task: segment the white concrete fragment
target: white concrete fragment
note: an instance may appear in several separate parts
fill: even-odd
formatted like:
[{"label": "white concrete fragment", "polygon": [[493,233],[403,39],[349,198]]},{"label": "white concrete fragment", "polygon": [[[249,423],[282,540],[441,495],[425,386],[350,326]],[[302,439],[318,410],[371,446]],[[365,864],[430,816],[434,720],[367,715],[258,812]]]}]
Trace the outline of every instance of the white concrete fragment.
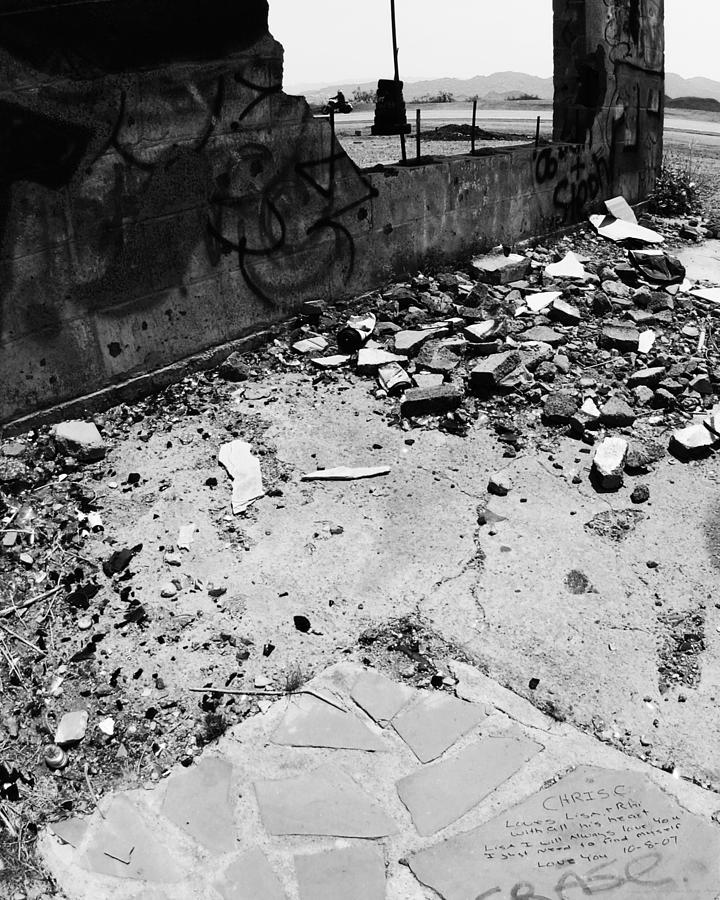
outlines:
[{"label": "white concrete fragment", "polygon": [[702,289],[694,290],[690,292],[693,297],[715,304],[720,304],[720,288],[706,288]]},{"label": "white concrete fragment", "polygon": [[323,337],[319,335],[312,335],[307,338],[293,344],[293,349],[297,352],[303,354],[317,353],[325,350],[328,345],[327,340]]},{"label": "white concrete fragment", "polygon": [[627,202],[624,197],[619,196],[606,201],[605,204],[608,213],[616,219],[628,222],[637,225],[637,219],[635,213]]},{"label": "white concrete fragment", "polygon": [[561,261],[551,264],[546,267],[545,272],[549,277],[573,279],[585,281],[589,276],[582,263],[575,253],[570,250]]},{"label": "white concrete fragment", "polygon": [[638,352],[642,354],[646,354],[650,352],[655,343],[657,335],[653,330],[646,330],[640,334],[638,344]]},{"label": "white concrete fragment", "polygon": [[623,485],[623,469],[628,450],[628,443],[625,439],[617,437],[606,437],[596,451],[592,466],[592,473],[599,486],[605,490],[617,490]]},{"label": "white concrete fragment", "polygon": [[224,445],[220,448],[218,459],[221,465],[225,467],[233,481],[232,507],[234,515],[242,512],[253,502],[263,496],[265,492],[262,480],[260,461],[253,455],[250,444],[241,440],[235,440]]},{"label": "white concrete fragment", "polygon": [[705,422],[697,422],[674,432],[671,439],[671,443],[675,448],[687,453],[709,449],[717,443],[718,438],[707,426]]},{"label": "white concrete fragment", "polygon": [[664,243],[664,238],[656,232],[636,224],[618,219],[611,216],[595,215],[589,217],[590,222],[601,236],[618,243],[627,240],[636,240],[644,243],[657,244]]},{"label": "white concrete fragment", "polygon": [[338,368],[347,363],[350,359],[349,355],[338,354],[326,357],[314,358],[311,359],[311,363],[321,369],[331,369]]},{"label": "white concrete fragment", "polygon": [[77,743],[85,737],[88,721],[88,712],[85,710],[77,710],[64,714],[56,730],[54,742],[61,747],[67,745]]},{"label": "white concrete fragment", "polygon": [[107,736],[113,736],[115,729],[115,720],[111,717],[107,717],[98,722],[97,727],[101,732]]},{"label": "white concrete fragment", "polygon": [[192,542],[194,538],[194,534],[196,527],[194,523],[191,523],[180,528],[177,543],[177,548],[180,549],[189,550]]},{"label": "white concrete fragment", "polygon": [[376,372],[382,367],[394,363],[400,364],[402,363],[407,364],[407,357],[391,353],[381,349],[371,349],[363,348],[358,353],[357,368],[359,372],[370,374]]},{"label": "white concrete fragment", "polygon": [[107,447],[94,423],[74,420],[54,425],[51,430],[51,434],[59,446],[65,451],[88,461],[101,459],[105,456]]},{"label": "white concrete fragment", "polygon": [[356,480],[376,477],[389,474],[391,468],[387,467],[335,467],[337,468],[319,470],[302,476],[302,481],[315,481],[319,480],[340,481]]},{"label": "white concrete fragment", "polygon": [[526,296],[525,303],[530,310],[536,313],[548,308],[551,304],[562,296],[562,292],[556,291],[542,292]]}]

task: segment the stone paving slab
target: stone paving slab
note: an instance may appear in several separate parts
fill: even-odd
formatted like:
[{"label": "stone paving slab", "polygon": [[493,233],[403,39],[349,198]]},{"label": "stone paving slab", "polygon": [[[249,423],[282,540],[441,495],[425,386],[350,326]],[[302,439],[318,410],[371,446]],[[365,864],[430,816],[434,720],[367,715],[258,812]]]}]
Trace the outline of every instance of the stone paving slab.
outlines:
[{"label": "stone paving slab", "polygon": [[[383,751],[276,744],[272,737],[308,705],[299,696],[282,699],[228,733],[190,769],[178,769],[154,789],[123,792],[102,798],[99,810],[86,820],[69,820],[40,836],[41,857],[70,900],[305,900],[431,900],[576,900],[596,893],[611,900],[715,900],[720,897],[720,831],[710,818],[719,804],[715,796],[624,755],[565,724],[556,723],[470,667],[454,662],[450,667],[459,679],[455,694],[409,690],[351,663],[330,667],[306,687],[337,701],[371,734]],[[318,729],[326,735],[326,720],[320,716]],[[364,840],[351,839],[346,832],[365,834]]]}]

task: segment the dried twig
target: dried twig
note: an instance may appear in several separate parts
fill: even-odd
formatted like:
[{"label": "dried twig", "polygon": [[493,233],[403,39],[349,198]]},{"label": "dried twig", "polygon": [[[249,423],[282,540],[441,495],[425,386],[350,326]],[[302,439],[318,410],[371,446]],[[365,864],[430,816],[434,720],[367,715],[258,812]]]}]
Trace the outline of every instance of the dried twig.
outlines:
[{"label": "dried twig", "polygon": [[4,630],[8,634],[42,656],[46,656],[46,652],[42,650],[34,644],[24,638],[5,625],[0,622],[0,628]]},{"label": "dried twig", "polygon": [[212,693],[237,696],[247,696],[264,697],[266,696],[279,697],[306,695],[312,696],[345,713],[348,712],[346,708],[322,695],[312,690],[306,689],[291,691],[283,691],[279,690],[271,691],[245,691],[229,689],[207,687],[209,688],[190,688],[190,692],[203,693]]},{"label": "dried twig", "polygon": [[95,806],[103,819],[106,818],[104,813],[100,807],[97,795],[96,795],[89,778],[89,768],[87,763],[85,762],[83,770],[84,777],[87,787]]},{"label": "dried twig", "polygon": [[63,586],[60,585],[44,593],[32,598],[30,598],[22,603],[4,609],[0,609],[0,618],[4,618],[12,615],[19,611],[27,608],[40,601],[49,597],[53,596],[63,590]]}]

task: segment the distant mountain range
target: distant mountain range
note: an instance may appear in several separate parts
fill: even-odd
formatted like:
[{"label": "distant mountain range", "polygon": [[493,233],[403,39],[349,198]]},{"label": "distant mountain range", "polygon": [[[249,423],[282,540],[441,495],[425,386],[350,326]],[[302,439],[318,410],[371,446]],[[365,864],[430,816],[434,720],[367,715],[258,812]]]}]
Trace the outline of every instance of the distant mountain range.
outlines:
[{"label": "distant mountain range", "polygon": [[[404,88],[405,99],[409,102],[425,97],[449,92],[458,100],[476,97],[491,100],[500,100],[520,94],[534,95],[543,100],[551,100],[553,96],[553,79],[540,77],[518,72],[499,72],[484,76],[478,76],[468,79],[446,78],[407,80]],[[720,82],[704,77],[685,78],[669,72],[666,76],[666,93],[670,98],[687,97],[696,97],[720,100]],[[350,99],[356,87],[363,91],[373,92],[377,87],[377,80],[363,82],[349,81],[344,83],[322,86],[316,85],[290,85],[285,89],[290,93],[303,93],[310,102],[322,102],[341,89]]]}]

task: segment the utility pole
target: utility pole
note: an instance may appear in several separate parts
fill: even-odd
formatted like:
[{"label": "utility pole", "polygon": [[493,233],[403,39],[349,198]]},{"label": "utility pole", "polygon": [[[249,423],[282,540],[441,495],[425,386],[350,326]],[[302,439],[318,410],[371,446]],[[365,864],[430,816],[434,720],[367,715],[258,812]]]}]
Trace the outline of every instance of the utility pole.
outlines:
[{"label": "utility pole", "polygon": [[[400,82],[399,67],[399,50],[397,42],[397,36],[396,13],[395,0],[390,0],[391,10],[392,39],[393,45],[394,73],[394,82]],[[406,144],[405,133],[400,133],[401,149],[401,158],[404,163],[407,159]]]}]

